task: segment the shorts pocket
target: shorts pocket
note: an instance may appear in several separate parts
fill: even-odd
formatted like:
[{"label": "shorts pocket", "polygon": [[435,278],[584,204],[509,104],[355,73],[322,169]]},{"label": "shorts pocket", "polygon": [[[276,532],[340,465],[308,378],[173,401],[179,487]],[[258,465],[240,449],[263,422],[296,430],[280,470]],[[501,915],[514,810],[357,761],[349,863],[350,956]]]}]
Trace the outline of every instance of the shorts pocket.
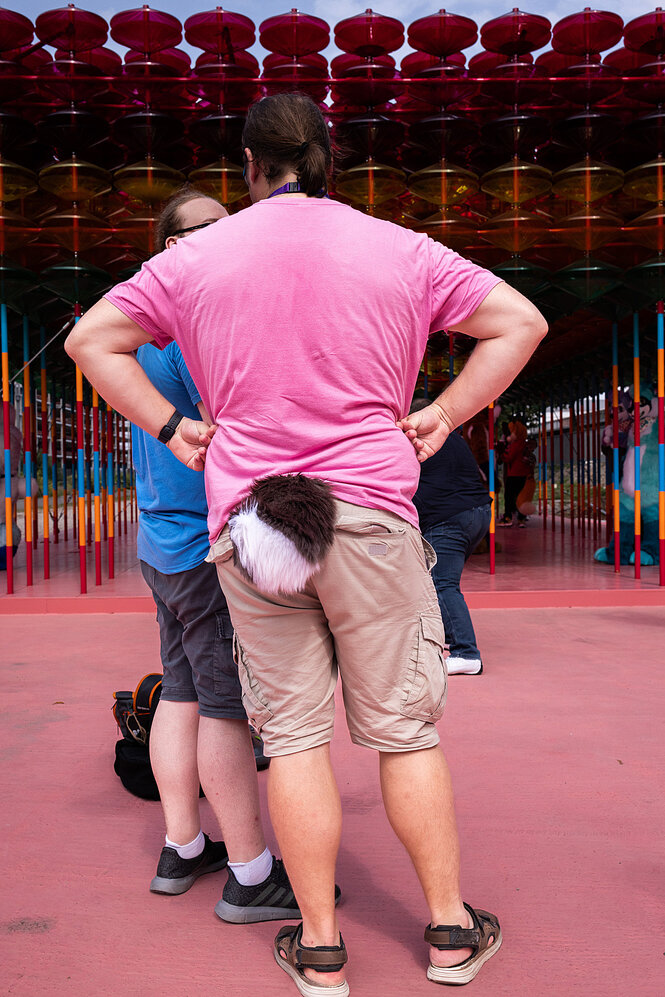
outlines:
[{"label": "shorts pocket", "polygon": [[272,718],[273,714],[265,701],[259,685],[249,665],[245,651],[240,642],[236,633],[233,634],[233,655],[238,669],[242,690],[242,700],[248,719],[259,734],[266,722]]},{"label": "shorts pocket", "polygon": [[215,636],[212,663],[213,685],[215,695],[229,695],[230,691],[234,691],[237,697],[239,693],[237,682],[237,669],[233,663],[234,658],[231,644],[233,636],[233,629],[228,609],[224,609],[215,613]]},{"label": "shorts pocket", "polygon": [[422,535],[420,537],[424,554],[427,571],[430,572],[437,562],[437,555],[431,544]]},{"label": "shorts pocket", "polygon": [[405,536],[407,532],[407,523],[402,526],[392,523],[377,521],[373,521],[371,519],[358,519],[348,516],[342,516],[337,521],[335,525],[335,529],[340,532],[347,533],[359,536]]},{"label": "shorts pocket", "polygon": [[443,655],[444,635],[442,620],[438,611],[430,610],[421,614],[418,624],[415,643],[410,658],[402,698],[400,711],[403,715],[413,719],[434,723],[442,716],[446,700],[447,688],[447,681]]},{"label": "shorts pocket", "polygon": [[228,609],[224,609],[215,613],[216,621],[216,637],[218,640],[223,639],[232,639],[234,633]]}]

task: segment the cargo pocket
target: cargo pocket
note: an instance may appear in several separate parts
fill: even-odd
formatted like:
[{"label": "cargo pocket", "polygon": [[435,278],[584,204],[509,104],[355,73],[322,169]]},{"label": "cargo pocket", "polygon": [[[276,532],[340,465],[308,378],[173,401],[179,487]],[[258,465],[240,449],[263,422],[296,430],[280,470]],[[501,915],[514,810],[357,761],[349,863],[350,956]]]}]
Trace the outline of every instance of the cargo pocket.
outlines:
[{"label": "cargo pocket", "polygon": [[214,695],[228,695],[235,682],[233,675],[234,670],[231,664],[233,629],[228,608],[215,613],[215,637],[212,664]]},{"label": "cargo pocket", "polygon": [[259,734],[266,722],[272,718],[273,713],[264,701],[259,685],[250,668],[246,654],[240,642],[236,633],[233,634],[233,655],[238,669],[242,690],[242,700],[248,719]]},{"label": "cargo pocket", "polygon": [[443,656],[444,634],[442,621],[438,611],[430,610],[421,614],[418,625],[415,643],[410,657],[400,711],[404,716],[421,721],[434,723],[442,716],[446,700],[447,682]]}]

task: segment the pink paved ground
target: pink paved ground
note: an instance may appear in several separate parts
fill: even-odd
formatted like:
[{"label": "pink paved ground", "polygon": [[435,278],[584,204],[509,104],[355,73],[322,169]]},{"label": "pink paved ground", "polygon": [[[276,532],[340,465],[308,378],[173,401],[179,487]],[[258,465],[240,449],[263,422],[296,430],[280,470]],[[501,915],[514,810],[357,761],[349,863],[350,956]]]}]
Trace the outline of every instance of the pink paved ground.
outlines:
[{"label": "pink paved ground", "polygon": [[[448,709],[441,728],[456,783],[462,843],[464,897],[501,915],[505,940],[502,952],[483,969],[469,991],[477,997],[562,997],[566,995],[659,997],[664,992],[662,850],[665,803],[659,781],[664,755],[663,710],[662,608],[620,608],[612,610],[480,610],[474,614],[488,669],[482,677],[452,677]],[[157,897],[148,892],[163,834],[160,807],[128,796],[111,770],[115,729],[110,710],[112,690],[132,686],[142,674],[158,666],[156,626],[148,614],[70,616],[5,616],[0,623],[1,701],[5,793],[1,818],[5,860],[0,904],[1,992],[22,997],[71,994],[80,997],[194,997],[217,994],[227,997],[294,997],[296,989],[272,961],[271,944],[277,925],[229,926],[212,915],[225,875],[206,876],[181,898]],[[348,972],[352,997],[399,997],[443,993],[425,980],[422,929],[427,919],[414,874],[382,815],[373,754],[351,746],[340,718],[334,744],[334,758],[343,797],[345,824],[337,878],[345,892],[339,914],[351,961]],[[213,829],[204,803],[204,828]]]}]

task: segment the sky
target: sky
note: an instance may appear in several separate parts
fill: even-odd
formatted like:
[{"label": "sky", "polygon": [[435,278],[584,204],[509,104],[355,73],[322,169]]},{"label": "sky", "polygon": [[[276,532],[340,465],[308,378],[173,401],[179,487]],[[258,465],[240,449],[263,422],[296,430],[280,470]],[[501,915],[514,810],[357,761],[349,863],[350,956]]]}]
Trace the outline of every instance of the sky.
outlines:
[{"label": "sky", "polygon": [[[416,19],[432,14],[442,7],[442,0],[415,0],[378,0],[377,12],[398,18],[406,27]],[[309,0],[301,10],[324,19],[332,28],[339,21],[364,11],[369,0]],[[264,19],[289,11],[289,0],[229,0],[225,8],[251,17],[257,28]],[[510,0],[465,0],[459,3],[453,3],[447,9],[471,18],[479,25],[510,10]],[[584,0],[553,0],[546,4],[532,1],[527,8],[528,12],[547,16],[553,25],[559,20],[584,8]],[[215,3],[210,0],[159,0],[153,5],[156,9],[175,15],[182,22],[194,13],[214,9]],[[634,18],[653,10],[656,4],[649,5],[643,0],[611,0],[600,8],[619,13],[626,23]],[[107,0],[84,0],[77,6],[102,15],[108,22],[115,13],[140,6],[140,3],[119,3],[111,6]],[[20,4],[5,2],[3,6],[18,10],[34,22],[40,13],[65,5],[31,0],[23,0]],[[194,58],[201,52],[183,42],[182,47]],[[251,50],[260,60],[265,53],[258,43]],[[339,52],[332,44],[324,54],[330,58]],[[406,45],[403,50],[394,54],[398,60],[410,50]],[[478,45],[466,51],[467,57],[482,48]],[[124,49],[110,41],[109,45],[124,54]]]}]

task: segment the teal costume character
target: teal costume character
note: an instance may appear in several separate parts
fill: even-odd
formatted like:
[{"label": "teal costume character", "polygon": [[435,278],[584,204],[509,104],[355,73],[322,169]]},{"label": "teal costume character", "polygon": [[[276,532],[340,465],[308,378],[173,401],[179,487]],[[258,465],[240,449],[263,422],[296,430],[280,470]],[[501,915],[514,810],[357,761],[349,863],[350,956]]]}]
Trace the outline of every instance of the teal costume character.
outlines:
[{"label": "teal costume character", "polygon": [[[640,442],[639,455],[635,451],[633,427],[629,431],[628,447],[623,467],[620,490],[620,564],[635,564],[634,526],[635,460],[639,459],[641,506],[641,551],[640,564],[645,565],[659,564],[659,521],[657,400],[650,388],[644,386],[640,393]],[[614,563],[614,536],[608,546],[598,549],[594,556],[595,560],[605,563]]]}]

